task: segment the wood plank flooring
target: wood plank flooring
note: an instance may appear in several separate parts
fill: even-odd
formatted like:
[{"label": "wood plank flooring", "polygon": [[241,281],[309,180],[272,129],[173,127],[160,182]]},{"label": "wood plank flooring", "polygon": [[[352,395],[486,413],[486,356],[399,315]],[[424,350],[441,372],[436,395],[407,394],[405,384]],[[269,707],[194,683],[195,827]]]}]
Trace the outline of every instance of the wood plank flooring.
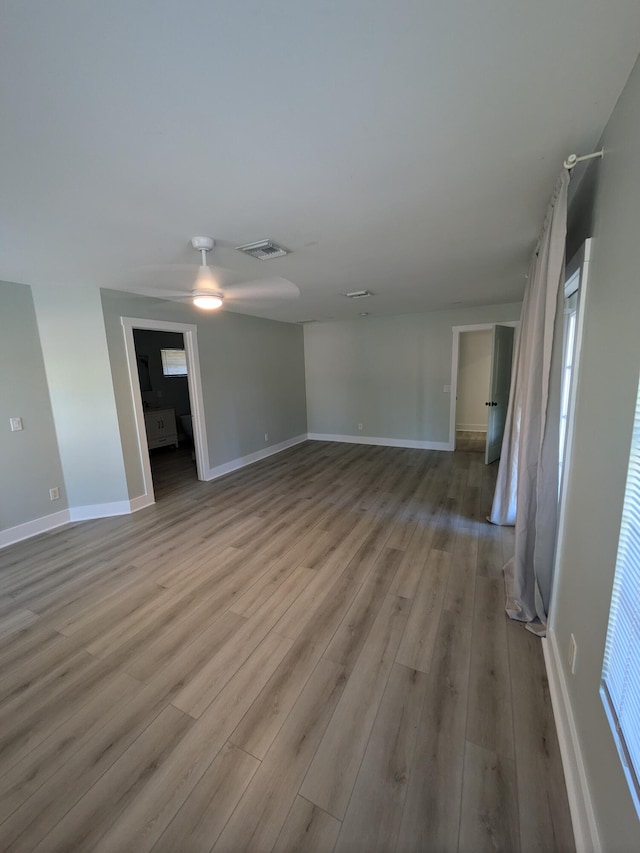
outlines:
[{"label": "wood plank flooring", "polygon": [[484,453],[486,445],[486,432],[474,431],[456,430],[456,449],[460,451],[475,452],[480,452]]},{"label": "wood plank flooring", "polygon": [[474,452],[445,453],[310,441],[212,483],[198,483],[188,451],[168,451],[153,456],[156,505],[130,516],[78,523],[0,551],[0,848],[4,851],[96,851],[186,853],[287,851],[358,853],[426,851],[574,851],[569,812],[539,640],[505,618],[501,567],[511,552],[512,531],[486,524],[496,472]]}]

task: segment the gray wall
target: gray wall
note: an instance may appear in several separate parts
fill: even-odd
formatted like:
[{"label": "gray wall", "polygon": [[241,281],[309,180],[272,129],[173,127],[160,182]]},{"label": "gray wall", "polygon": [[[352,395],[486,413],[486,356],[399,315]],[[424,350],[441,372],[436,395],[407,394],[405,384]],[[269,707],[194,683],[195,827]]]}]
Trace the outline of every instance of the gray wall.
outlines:
[{"label": "gray wall", "polygon": [[[520,316],[520,303],[380,318],[369,317],[351,321],[310,324],[304,327],[307,395],[307,414],[310,433],[386,438],[416,441],[445,442],[449,441],[450,395],[444,392],[444,386],[451,384],[452,326],[518,320]],[[358,423],[363,423],[363,431],[358,430]]]},{"label": "gray wall", "polygon": [[[0,466],[2,485],[0,492],[0,531],[64,509],[68,506],[56,435],[31,291],[29,287],[18,284],[0,283]],[[23,417],[23,431],[10,432],[9,417]],[[55,486],[60,489],[60,499],[52,503],[49,498],[49,489]]]},{"label": "gray wall", "polygon": [[[566,503],[565,547],[561,556],[552,628],[556,634],[604,851],[640,850],[640,827],[598,693],[603,656],[631,436],[640,361],[637,326],[640,319],[640,295],[638,248],[640,213],[640,68],[637,64],[608,124],[603,139],[605,156],[576,197],[570,219],[569,246],[574,250],[593,226],[594,247],[586,309],[580,380],[578,388],[573,453]],[[566,660],[570,632],[575,635],[578,649],[576,675],[570,675]]]},{"label": "gray wall", "polygon": [[[305,396],[304,354],[302,328],[296,325],[270,321],[224,311],[206,314],[186,304],[135,296],[118,291],[102,290],[102,301],[129,493],[132,498],[143,493],[130,384],[120,316],[170,321],[197,325],[198,342],[210,467],[215,467],[307,432]],[[264,441],[265,432],[269,434],[269,442]]]}]

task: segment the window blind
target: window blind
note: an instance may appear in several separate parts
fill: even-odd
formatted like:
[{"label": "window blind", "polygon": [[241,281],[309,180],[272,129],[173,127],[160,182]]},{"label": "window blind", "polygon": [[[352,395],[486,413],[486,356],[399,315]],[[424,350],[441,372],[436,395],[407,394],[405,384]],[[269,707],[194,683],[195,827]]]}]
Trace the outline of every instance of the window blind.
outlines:
[{"label": "window blind", "polygon": [[602,677],[602,696],[637,810],[640,817],[640,385],[637,399],[630,457],[618,549]]},{"label": "window blind", "polygon": [[184,349],[161,349],[161,356],[164,376],[187,376],[186,354]]}]

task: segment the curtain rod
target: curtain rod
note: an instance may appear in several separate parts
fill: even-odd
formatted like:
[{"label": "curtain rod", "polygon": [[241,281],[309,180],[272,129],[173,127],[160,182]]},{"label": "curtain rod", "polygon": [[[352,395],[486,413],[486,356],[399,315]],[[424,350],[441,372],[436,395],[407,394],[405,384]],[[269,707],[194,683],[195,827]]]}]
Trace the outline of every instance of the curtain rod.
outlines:
[{"label": "curtain rod", "polygon": [[589,160],[598,157],[602,158],[604,155],[604,150],[602,149],[591,154],[579,156],[575,154],[571,154],[564,162],[564,168],[571,170],[577,163]]}]

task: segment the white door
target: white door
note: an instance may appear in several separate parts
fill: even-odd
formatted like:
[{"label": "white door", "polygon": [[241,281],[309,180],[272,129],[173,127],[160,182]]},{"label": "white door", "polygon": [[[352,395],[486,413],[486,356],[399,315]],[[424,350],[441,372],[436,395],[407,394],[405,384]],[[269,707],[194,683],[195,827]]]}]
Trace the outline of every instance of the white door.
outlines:
[{"label": "white door", "polygon": [[485,456],[485,463],[490,464],[500,457],[508,405],[511,377],[514,327],[496,325],[493,330],[492,354],[489,389],[489,398],[485,403],[489,407]]}]

